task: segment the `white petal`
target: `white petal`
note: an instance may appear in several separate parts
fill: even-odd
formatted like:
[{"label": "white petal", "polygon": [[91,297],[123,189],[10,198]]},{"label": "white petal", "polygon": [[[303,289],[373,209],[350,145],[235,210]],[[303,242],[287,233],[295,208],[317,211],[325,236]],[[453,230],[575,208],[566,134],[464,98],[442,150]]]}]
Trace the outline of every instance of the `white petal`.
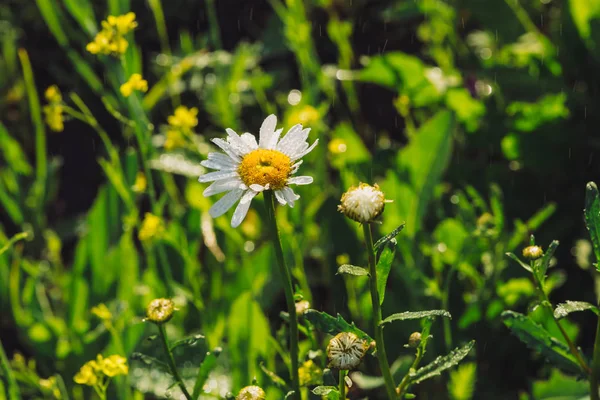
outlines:
[{"label": "white petal", "polygon": [[281,191],[283,196],[287,203],[288,204],[293,208],[294,206],[294,202],[300,198],[292,189],[286,186],[286,187],[282,188]]},{"label": "white petal", "polygon": [[216,172],[211,172],[203,175],[198,178],[198,182],[203,183],[234,177],[238,176],[238,175],[237,171],[214,171]]},{"label": "white petal", "polygon": [[285,199],[281,191],[282,190],[275,190],[274,193],[276,198],[279,203],[283,205],[287,204]]},{"label": "white petal", "polygon": [[273,133],[270,138],[269,141],[264,143],[264,147],[262,148],[269,149],[275,149],[276,146],[280,136],[284,128],[280,128]]},{"label": "white petal", "polygon": [[278,142],[276,149],[281,152],[288,155],[296,151],[306,140],[310,131],[310,128],[302,129],[302,126],[298,124],[292,127],[282,139]]},{"label": "white petal", "polygon": [[275,130],[277,122],[277,118],[273,113],[264,120],[261,126],[259,133],[259,148],[267,148],[265,144],[270,143],[272,137],[275,133]]},{"label": "white petal", "polygon": [[216,218],[222,215],[226,212],[241,198],[244,193],[244,189],[234,189],[228,193],[220,199],[210,208],[209,213],[211,217]]},{"label": "white petal", "polygon": [[216,181],[204,190],[203,195],[204,197],[208,197],[213,195],[238,188],[242,188],[242,181],[237,177],[221,180]]},{"label": "white petal", "polygon": [[234,228],[238,227],[242,222],[247,214],[248,211],[251,204],[251,200],[259,193],[249,190],[244,195],[240,201],[234,212],[231,222],[231,226]]},{"label": "white petal", "polygon": [[228,135],[227,141],[234,149],[238,155],[242,156],[246,154],[252,150],[246,145],[245,139],[244,141],[236,132],[229,128],[227,128],[226,131]]},{"label": "white petal", "polygon": [[256,150],[258,147],[255,136],[250,133],[247,132],[241,135],[241,139],[243,140],[250,150]]},{"label": "white petal", "polygon": [[236,162],[240,162],[241,160],[240,156],[242,155],[237,152],[237,151],[231,144],[224,140],[219,138],[215,138],[211,140],[211,141],[223,150],[226,154]]},{"label": "white petal", "polygon": [[231,171],[237,168],[237,164],[227,156],[223,155],[226,159],[226,161],[216,160],[210,160],[210,159],[202,161],[200,164],[206,168],[218,170],[227,170]]},{"label": "white petal", "polygon": [[287,184],[306,185],[311,184],[313,181],[313,177],[309,176],[299,176],[297,177],[293,177],[288,179]]},{"label": "white petal", "polygon": [[297,172],[300,166],[303,162],[303,160],[299,160],[299,161],[295,163],[292,167],[291,172],[291,174],[293,174]]},{"label": "white petal", "polygon": [[294,161],[305,156],[305,155],[309,153],[315,148],[318,143],[318,139],[316,139],[314,143],[309,147],[306,149],[305,149],[298,153],[290,155],[291,160]]},{"label": "white petal", "polygon": [[261,192],[265,190],[268,190],[270,185],[268,184],[264,186],[263,186],[259,184],[252,184],[251,186],[250,184],[250,189],[251,189],[257,192]]}]

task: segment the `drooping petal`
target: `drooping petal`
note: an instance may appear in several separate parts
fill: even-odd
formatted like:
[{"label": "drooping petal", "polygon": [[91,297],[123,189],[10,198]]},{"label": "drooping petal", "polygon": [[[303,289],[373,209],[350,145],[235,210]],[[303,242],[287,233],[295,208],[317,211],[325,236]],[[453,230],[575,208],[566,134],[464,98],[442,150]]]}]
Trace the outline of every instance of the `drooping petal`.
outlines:
[{"label": "drooping petal", "polygon": [[223,179],[230,178],[238,176],[238,175],[237,171],[214,171],[216,172],[211,172],[203,175],[198,178],[198,182],[203,183],[210,182]]},{"label": "drooping petal", "polygon": [[270,186],[271,185],[267,184],[265,186],[258,184],[252,184],[251,186],[250,184],[250,189],[251,189],[257,192],[261,192],[265,190],[268,190]]},{"label": "drooping petal", "polygon": [[231,222],[231,226],[234,228],[238,227],[242,222],[247,214],[248,211],[251,204],[251,200],[259,193],[252,190],[248,190],[242,197],[239,203],[234,212]]},{"label": "drooping petal", "polygon": [[275,130],[277,122],[277,118],[273,113],[264,120],[261,126],[259,133],[259,148],[267,148],[265,144],[270,143],[272,137],[275,133]]},{"label": "drooping petal", "polygon": [[309,176],[296,176],[298,177],[293,177],[289,178],[287,182],[288,184],[305,185],[311,184],[313,181],[313,177]]},{"label": "drooping petal", "polygon": [[211,217],[216,218],[222,215],[226,212],[241,198],[245,191],[246,190],[240,189],[233,189],[220,199],[210,208],[209,213]]},{"label": "drooping petal", "polygon": [[298,147],[305,143],[310,131],[310,128],[302,129],[302,126],[298,124],[292,127],[287,133],[279,142],[277,145],[276,150],[280,151],[285,154],[289,155],[297,151]]},{"label": "drooping petal", "polygon": [[227,178],[229,179],[218,180],[214,182],[208,187],[204,190],[203,195],[205,197],[213,196],[212,195],[239,188],[242,188],[243,184],[239,177]]},{"label": "drooping petal", "polygon": [[293,209],[294,205],[294,202],[300,198],[300,196],[295,193],[290,187],[286,186],[285,187],[281,189],[282,194],[288,205],[289,204]]},{"label": "drooping petal", "polygon": [[319,140],[317,138],[314,143],[309,147],[305,149],[298,153],[290,155],[291,160],[294,161],[303,157],[309,153],[315,148],[318,143]]},{"label": "drooping petal", "polygon": [[276,198],[279,203],[283,205],[287,204],[285,199],[281,191],[282,190],[275,190],[274,193]]},{"label": "drooping petal", "polygon": [[233,146],[228,142],[222,139],[218,138],[213,138],[215,139],[210,140],[219,147],[231,158],[236,162],[240,162],[242,154],[239,154]]},{"label": "drooping petal", "polygon": [[258,146],[255,136],[250,133],[247,132],[243,134],[242,133],[241,138],[250,149],[251,150],[255,150],[259,147]]},{"label": "drooping petal", "polygon": [[297,172],[300,166],[303,162],[303,160],[300,160],[294,164],[293,165],[291,170],[291,174],[293,174]]}]

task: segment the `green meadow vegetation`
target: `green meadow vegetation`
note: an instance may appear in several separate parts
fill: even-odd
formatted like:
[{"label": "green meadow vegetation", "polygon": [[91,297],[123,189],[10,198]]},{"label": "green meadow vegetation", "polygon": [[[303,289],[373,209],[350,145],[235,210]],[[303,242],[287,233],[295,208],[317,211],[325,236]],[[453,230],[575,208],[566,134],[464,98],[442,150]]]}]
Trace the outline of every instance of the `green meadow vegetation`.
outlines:
[{"label": "green meadow vegetation", "polygon": [[600,0],[105,0],[5,0],[0,7],[0,400],[217,399],[255,400],[438,399],[600,400],[600,196],[598,191],[600,136]]}]

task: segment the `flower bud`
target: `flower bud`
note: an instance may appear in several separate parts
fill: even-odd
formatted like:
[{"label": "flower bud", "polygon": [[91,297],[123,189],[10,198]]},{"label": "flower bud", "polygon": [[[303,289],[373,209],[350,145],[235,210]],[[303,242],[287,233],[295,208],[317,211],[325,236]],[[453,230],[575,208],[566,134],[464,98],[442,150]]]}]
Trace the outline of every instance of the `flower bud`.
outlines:
[{"label": "flower bud", "polygon": [[543,256],[543,251],[541,247],[537,246],[533,245],[535,246],[529,246],[524,249],[523,250],[523,256],[528,259],[533,260],[537,259]]},{"label": "flower bud", "polygon": [[303,300],[296,302],[295,305],[297,315],[303,315],[310,307],[310,303],[306,300]]},{"label": "flower bud", "polygon": [[420,332],[413,332],[409,337],[408,342],[408,346],[411,348],[416,348],[420,345],[421,341],[421,336],[422,336]]},{"label": "flower bud", "polygon": [[164,298],[159,298],[151,301],[146,310],[146,319],[156,324],[162,324],[168,322],[172,317],[175,310],[174,302],[172,300]]},{"label": "flower bud", "polygon": [[330,340],[326,350],[329,361],[329,367],[331,367],[342,370],[350,370],[358,366],[370,347],[370,344],[365,340],[359,338],[356,334],[349,332],[343,332],[338,334]]},{"label": "flower bud", "polygon": [[337,206],[339,211],[352,220],[362,223],[368,223],[374,221],[383,212],[385,204],[385,198],[384,193],[380,190],[378,185],[371,186],[365,183],[360,183],[358,187],[351,187],[341,196],[341,204]]},{"label": "flower bud", "polygon": [[266,395],[263,389],[258,386],[253,385],[251,386],[247,386],[241,389],[237,396],[236,395],[236,400],[262,400],[266,399]]}]

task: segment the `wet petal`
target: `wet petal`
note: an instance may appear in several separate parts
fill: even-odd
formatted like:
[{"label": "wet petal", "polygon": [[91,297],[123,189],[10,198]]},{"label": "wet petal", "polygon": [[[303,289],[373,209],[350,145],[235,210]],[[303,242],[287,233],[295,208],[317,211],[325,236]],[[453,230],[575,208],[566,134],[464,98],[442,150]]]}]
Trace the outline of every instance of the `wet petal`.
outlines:
[{"label": "wet petal", "polygon": [[274,193],[276,198],[279,203],[283,205],[287,204],[285,199],[281,191],[282,190],[275,190]]},{"label": "wet petal", "polygon": [[203,175],[198,178],[198,182],[203,183],[234,177],[238,176],[238,175],[237,171],[214,171],[216,172],[211,172]]},{"label": "wet petal", "polygon": [[271,142],[272,138],[275,134],[275,130],[277,122],[277,118],[273,113],[264,120],[261,126],[259,133],[259,148],[268,148],[267,145]]},{"label": "wet petal", "polygon": [[282,188],[281,191],[283,196],[287,203],[288,204],[293,208],[294,206],[294,202],[300,198],[300,196],[295,193],[292,189],[286,186],[286,187]]},{"label": "wet petal", "polygon": [[234,212],[231,222],[231,226],[234,228],[238,227],[242,222],[247,214],[248,211],[251,204],[251,201],[258,193],[252,190],[248,190],[242,197],[239,203]]},{"label": "wet petal", "polygon": [[228,135],[227,141],[232,147],[238,155],[242,156],[246,154],[252,150],[246,144],[245,140],[242,139],[236,132],[229,128],[227,128],[226,131]]},{"label": "wet petal", "polygon": [[245,191],[246,190],[240,189],[234,189],[228,193],[220,199],[210,208],[209,213],[211,217],[216,218],[222,215],[226,212],[241,198]]},{"label": "wet petal", "polygon": [[224,140],[219,138],[215,138],[211,140],[211,141],[219,147],[236,162],[240,162],[242,154],[238,153],[237,151],[231,144]]},{"label": "wet petal", "polygon": [[216,181],[204,190],[203,196],[208,197],[220,193],[238,188],[242,188],[242,181],[237,177],[233,177],[235,178],[230,178]]},{"label": "wet petal", "polygon": [[251,150],[256,150],[258,147],[255,136],[250,133],[247,132],[243,134],[242,133],[241,138],[249,148]]},{"label": "wet petal", "polygon": [[283,153],[288,155],[292,152],[296,151],[297,147],[298,146],[305,142],[311,128],[308,128],[303,130],[302,125],[298,124],[293,126],[279,142],[275,148]]},{"label": "wet petal", "polygon": [[288,184],[304,185],[311,184],[313,181],[313,177],[309,176],[296,176],[298,177],[293,177],[288,179]]},{"label": "wet petal", "polygon": [[311,146],[304,150],[298,153],[291,155],[290,156],[291,160],[294,161],[303,157],[314,149],[318,143],[318,139],[316,139],[314,143]]}]

